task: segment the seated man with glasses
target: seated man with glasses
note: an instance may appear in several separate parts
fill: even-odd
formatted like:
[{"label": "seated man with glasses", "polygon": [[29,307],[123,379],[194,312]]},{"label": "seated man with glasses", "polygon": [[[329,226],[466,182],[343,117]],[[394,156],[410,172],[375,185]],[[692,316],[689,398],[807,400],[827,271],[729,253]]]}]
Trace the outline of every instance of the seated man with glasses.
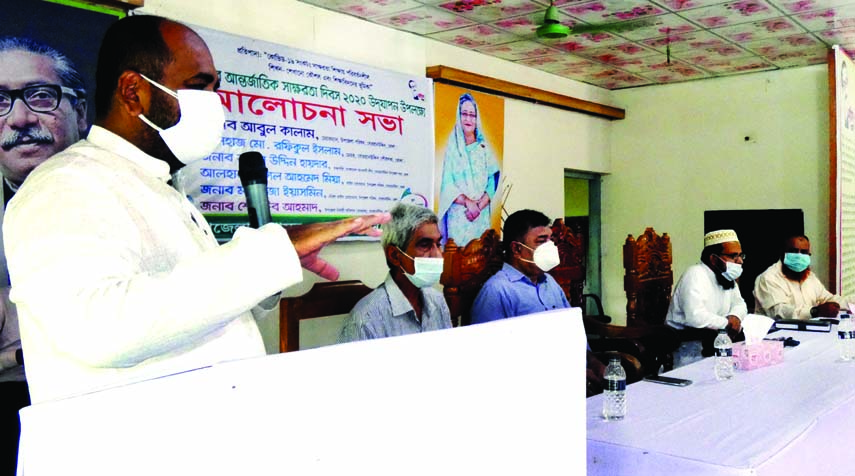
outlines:
[{"label": "seated man with glasses", "polygon": [[836,317],[841,306],[845,307],[852,298],[846,298],[830,293],[810,269],[811,255],[809,239],[803,235],[797,235],[786,238],[780,260],[772,265],[756,278],[754,292],[757,313],[778,319],[800,319],[804,320],[814,317]]},{"label": "seated man with glasses", "polygon": [[[699,329],[695,332],[703,347],[699,355],[706,357],[713,354],[712,344],[718,329],[727,329],[734,339],[741,330],[741,321],[747,314],[747,306],[739,291],[736,281],[742,273],[742,264],[745,256],[734,230],[718,230],[706,234],[700,262],[689,267],[679,280],[674,291],[666,318],[666,324],[677,329]],[[697,357],[696,345],[684,342],[675,355],[675,367],[689,363]]]}]

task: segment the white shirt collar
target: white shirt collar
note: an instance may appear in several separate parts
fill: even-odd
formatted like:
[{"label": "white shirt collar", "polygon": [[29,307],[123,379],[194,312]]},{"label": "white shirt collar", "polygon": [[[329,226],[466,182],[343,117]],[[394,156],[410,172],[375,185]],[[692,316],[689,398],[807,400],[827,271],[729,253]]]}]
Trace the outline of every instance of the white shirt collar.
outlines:
[{"label": "white shirt collar", "polygon": [[145,153],[134,145],[116,134],[104,128],[92,125],[86,140],[95,145],[111,151],[129,160],[141,168],[147,173],[166,182],[171,179],[169,164],[164,161],[151,156]]}]

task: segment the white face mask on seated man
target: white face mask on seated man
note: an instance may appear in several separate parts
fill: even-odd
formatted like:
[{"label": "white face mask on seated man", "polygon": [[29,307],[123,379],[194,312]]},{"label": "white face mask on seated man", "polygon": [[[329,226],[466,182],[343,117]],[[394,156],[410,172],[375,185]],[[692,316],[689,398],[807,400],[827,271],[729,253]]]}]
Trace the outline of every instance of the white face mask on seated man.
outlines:
[{"label": "white face mask on seated man", "polygon": [[726,268],[722,273],[722,276],[730,281],[734,281],[740,277],[742,273],[743,269],[741,264],[727,261],[725,262]]},{"label": "white face mask on seated man", "polygon": [[548,272],[560,263],[560,259],[558,249],[553,241],[549,240],[540,245],[535,249],[533,249],[520,242],[522,246],[532,251],[533,251],[533,260],[519,259],[522,261],[535,264],[540,269],[545,272]]}]

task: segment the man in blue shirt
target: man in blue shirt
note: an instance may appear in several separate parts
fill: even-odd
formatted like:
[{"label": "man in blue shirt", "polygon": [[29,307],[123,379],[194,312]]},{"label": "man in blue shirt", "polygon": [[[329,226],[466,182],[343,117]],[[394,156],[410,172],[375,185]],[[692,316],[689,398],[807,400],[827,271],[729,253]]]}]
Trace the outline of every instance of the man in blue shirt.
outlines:
[{"label": "man in blue shirt", "polygon": [[505,221],[503,229],[503,251],[505,262],[502,269],[487,281],[475,299],[472,310],[472,324],[480,323],[555,309],[566,308],[570,306],[563,291],[553,277],[545,272],[559,264],[558,251],[551,239],[550,219],[539,211],[521,210],[510,215]]},{"label": "man in blue shirt", "polygon": [[[505,262],[502,269],[487,281],[475,299],[472,310],[472,323],[476,324],[550,310],[570,307],[563,290],[548,272],[560,262],[557,247],[551,239],[550,219],[542,213],[532,210],[521,210],[512,214],[505,220],[503,230],[503,251]],[[587,396],[601,392],[605,367],[588,349],[586,366]]]}]

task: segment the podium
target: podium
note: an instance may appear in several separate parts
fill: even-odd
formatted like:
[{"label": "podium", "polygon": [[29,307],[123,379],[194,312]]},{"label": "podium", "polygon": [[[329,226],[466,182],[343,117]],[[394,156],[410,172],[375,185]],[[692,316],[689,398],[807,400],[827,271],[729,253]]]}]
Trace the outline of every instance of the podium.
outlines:
[{"label": "podium", "polygon": [[71,398],[34,405],[21,410],[22,429],[18,476],[67,475],[344,475],[585,474],[585,338],[579,309],[566,309],[485,324],[407,336],[359,342],[226,363]]}]

